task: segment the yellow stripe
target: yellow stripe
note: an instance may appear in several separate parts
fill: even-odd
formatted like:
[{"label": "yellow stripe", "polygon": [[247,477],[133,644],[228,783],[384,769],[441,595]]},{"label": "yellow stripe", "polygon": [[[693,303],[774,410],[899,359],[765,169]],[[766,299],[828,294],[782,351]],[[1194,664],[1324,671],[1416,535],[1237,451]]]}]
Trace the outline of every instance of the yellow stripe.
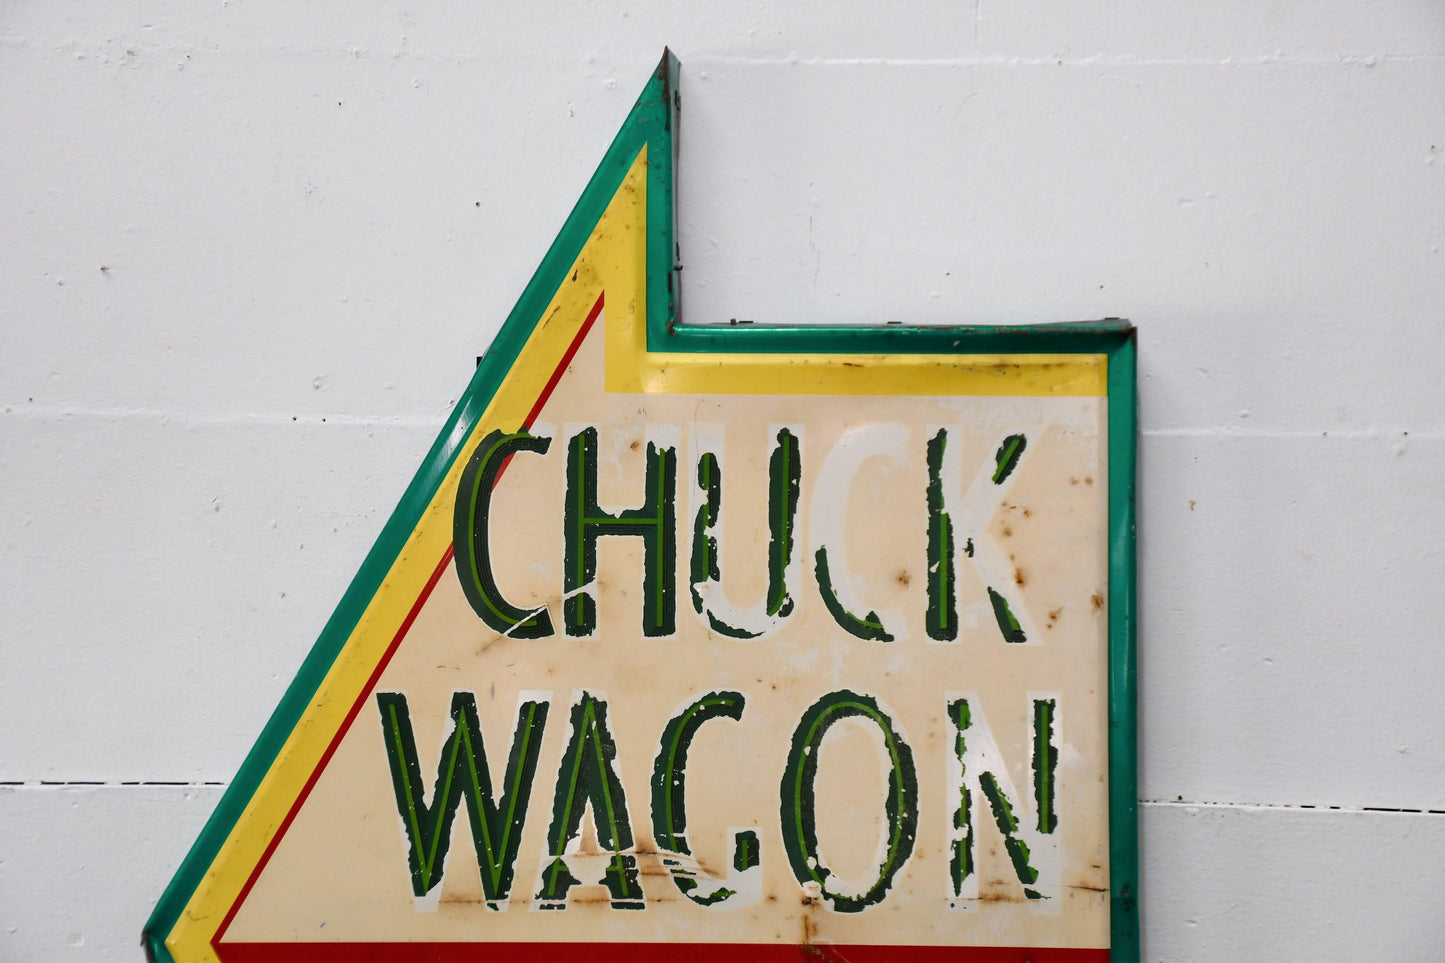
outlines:
[{"label": "yellow stripe", "polygon": [[816,355],[771,357],[754,354],[651,354],[636,366],[618,364],[608,357],[607,390],[613,392],[794,395],[1031,396],[1104,396],[1108,390],[1105,354],[1040,355]]}]

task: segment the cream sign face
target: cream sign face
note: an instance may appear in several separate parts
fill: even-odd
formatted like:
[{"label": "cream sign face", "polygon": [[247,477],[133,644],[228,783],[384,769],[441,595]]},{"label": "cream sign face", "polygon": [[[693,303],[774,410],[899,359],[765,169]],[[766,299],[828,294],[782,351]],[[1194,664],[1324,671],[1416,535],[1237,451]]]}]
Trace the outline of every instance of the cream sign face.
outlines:
[{"label": "cream sign face", "polygon": [[580,958],[792,959],[800,950],[844,960],[1102,960],[1135,958],[1132,664],[1132,336],[1124,324],[1007,330],[689,328],[676,323],[671,295],[671,69],[663,63],[236,782],[146,928],[152,954],[177,961],[498,960],[568,952]]}]

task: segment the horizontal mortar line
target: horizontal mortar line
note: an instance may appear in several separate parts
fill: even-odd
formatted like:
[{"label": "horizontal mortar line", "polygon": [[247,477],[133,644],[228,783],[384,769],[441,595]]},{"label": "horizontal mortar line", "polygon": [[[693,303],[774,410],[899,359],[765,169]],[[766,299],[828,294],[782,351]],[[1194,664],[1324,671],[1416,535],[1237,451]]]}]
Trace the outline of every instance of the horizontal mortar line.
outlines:
[{"label": "horizontal mortar line", "polygon": [[43,788],[47,789],[80,788],[224,788],[229,784],[224,781],[146,780],[72,780],[0,780],[0,788]]},{"label": "horizontal mortar line", "polygon": [[1383,63],[1431,62],[1445,60],[1445,54],[1348,54],[1296,57],[1285,54],[1218,58],[1192,57],[1147,57],[1119,54],[1097,54],[1078,56],[981,54],[957,57],[917,58],[895,57],[804,57],[794,56],[754,57],[726,55],[687,57],[683,67],[711,65],[744,66],[751,65],[948,67],[997,66],[1066,66],[1083,67],[1106,66],[1264,67],[1287,66],[1370,66]]},{"label": "horizontal mortar line", "polygon": [[1248,429],[1231,426],[1222,426],[1214,428],[1154,428],[1142,429],[1140,435],[1147,437],[1174,438],[1230,438],[1295,439],[1391,440],[1418,439],[1433,441],[1445,439],[1445,429],[1374,428],[1356,429]]},{"label": "horizontal mortar line", "polygon": [[[243,414],[205,413],[143,407],[107,407],[43,406],[24,403],[13,403],[0,408],[0,414],[36,420],[73,419],[104,420],[126,418],[184,425],[302,425],[333,424],[350,426],[439,430],[445,423],[445,417],[326,414],[291,415],[268,412]],[[1172,438],[1246,438],[1277,439],[1332,438],[1348,440],[1417,439],[1430,441],[1445,440],[1445,429],[1372,428],[1360,429],[1286,429],[1246,428],[1225,425],[1214,427],[1190,428],[1145,428],[1139,433],[1145,437]]]},{"label": "horizontal mortar line", "polygon": [[[0,407],[0,414],[35,420],[60,419],[107,420],[129,418],[182,425],[303,425],[332,424],[350,426],[439,430],[445,423],[445,417],[326,414],[290,415],[266,412],[245,414],[201,413],[142,407],[96,407],[42,406],[20,403]],[[1143,437],[1180,438],[1332,438],[1348,440],[1417,439],[1432,441],[1445,440],[1445,429],[1370,428],[1366,429],[1249,429],[1226,425],[1206,428],[1145,428],[1140,433]]]},{"label": "horizontal mortar line", "polygon": [[[1222,67],[1369,66],[1384,64],[1445,61],[1445,54],[1425,53],[1362,53],[1297,56],[1283,53],[1245,57],[1153,57],[1127,54],[1055,55],[972,54],[948,57],[828,57],[779,53],[761,56],[695,55],[683,57],[684,68],[710,65],[745,66],[793,66],[1004,67],[1026,66],[1115,67]],[[133,51],[137,55],[288,56],[423,62],[450,64],[475,64],[489,61],[485,55],[361,46],[346,48],[319,45],[281,44],[238,44],[218,45],[149,43],[139,36],[78,41],[49,41],[14,35],[0,35],[0,46],[64,53],[94,53],[99,61]],[[636,58],[620,57],[610,63],[614,68],[629,66]],[[559,55],[558,62],[571,63],[574,58]]]},{"label": "horizontal mortar line", "polygon": [[[1445,816],[1445,808],[1422,808],[1383,806],[1352,806],[1317,804],[1255,803],[1154,799],[1140,799],[1139,804],[1144,807],[1159,809],[1171,808],[1223,810],[1247,812],[1332,813],[1359,815],[1380,814]],[[229,782],[219,781],[145,780],[0,780],[0,789],[51,790],[84,789],[143,789],[150,788],[191,790],[228,788]]]},{"label": "horizontal mortar line", "polygon": [[1247,810],[1280,810],[1300,813],[1311,812],[1358,814],[1369,813],[1385,813],[1419,815],[1445,815],[1445,808],[1420,808],[1385,806],[1352,806],[1321,804],[1253,803],[1210,801],[1196,801],[1177,799],[1140,799],[1140,805],[1161,808],[1171,807],[1178,808]]},{"label": "horizontal mortar line", "polygon": [[107,407],[43,406],[26,403],[11,403],[0,409],[0,414],[36,420],[61,419],[83,419],[92,420],[133,419],[167,423],[205,425],[249,425],[334,424],[350,426],[440,429],[445,423],[445,417],[329,414],[303,414],[293,415],[270,412],[244,413],[207,413],[143,407]]}]

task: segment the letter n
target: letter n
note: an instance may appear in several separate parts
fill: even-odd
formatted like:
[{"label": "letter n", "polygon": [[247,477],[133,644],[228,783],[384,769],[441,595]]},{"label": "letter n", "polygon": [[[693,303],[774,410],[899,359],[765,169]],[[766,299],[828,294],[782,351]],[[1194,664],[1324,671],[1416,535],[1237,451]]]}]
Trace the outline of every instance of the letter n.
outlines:
[{"label": "letter n", "polygon": [[952,906],[967,908],[980,898],[975,859],[977,828],[985,807],[1003,840],[1012,872],[1029,901],[1057,897],[1060,868],[1056,779],[1058,758],[1057,739],[1059,706],[1057,696],[1030,695],[1032,807],[1015,791],[1002,755],[978,706],[979,700],[972,695],[948,699],[948,713],[954,733],[954,751],[949,760],[950,868]]}]

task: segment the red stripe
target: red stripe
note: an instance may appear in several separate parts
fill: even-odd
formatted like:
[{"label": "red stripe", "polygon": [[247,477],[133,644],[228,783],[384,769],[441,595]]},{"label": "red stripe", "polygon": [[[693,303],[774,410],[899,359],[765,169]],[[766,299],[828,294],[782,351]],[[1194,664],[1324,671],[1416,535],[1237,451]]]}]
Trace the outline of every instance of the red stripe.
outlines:
[{"label": "red stripe", "polygon": [[808,944],[551,943],[227,943],[216,947],[223,963],[484,963],[534,963],[539,959],[563,957],[597,963],[634,963],[685,959],[690,963],[734,963],[741,959],[754,963],[789,963],[824,960],[840,963],[1107,963],[1111,953],[1106,949],[996,947],[896,946]]},{"label": "red stripe", "polygon": [[[212,939],[212,946],[218,950],[221,940],[324,770],[427,600],[454,556],[454,545],[449,543],[443,555],[375,669],[295,801]],[[603,307],[603,296],[601,294],[531,409],[522,427],[529,428],[561,379]],[[264,950],[271,944],[227,944],[236,947],[259,947]],[[507,466],[505,462],[498,474],[498,481]],[[244,959],[261,959],[253,956]]]},{"label": "red stripe", "polygon": [[561,379],[603,307],[603,295],[600,295],[560,362],[529,413],[523,427],[529,428]]}]

